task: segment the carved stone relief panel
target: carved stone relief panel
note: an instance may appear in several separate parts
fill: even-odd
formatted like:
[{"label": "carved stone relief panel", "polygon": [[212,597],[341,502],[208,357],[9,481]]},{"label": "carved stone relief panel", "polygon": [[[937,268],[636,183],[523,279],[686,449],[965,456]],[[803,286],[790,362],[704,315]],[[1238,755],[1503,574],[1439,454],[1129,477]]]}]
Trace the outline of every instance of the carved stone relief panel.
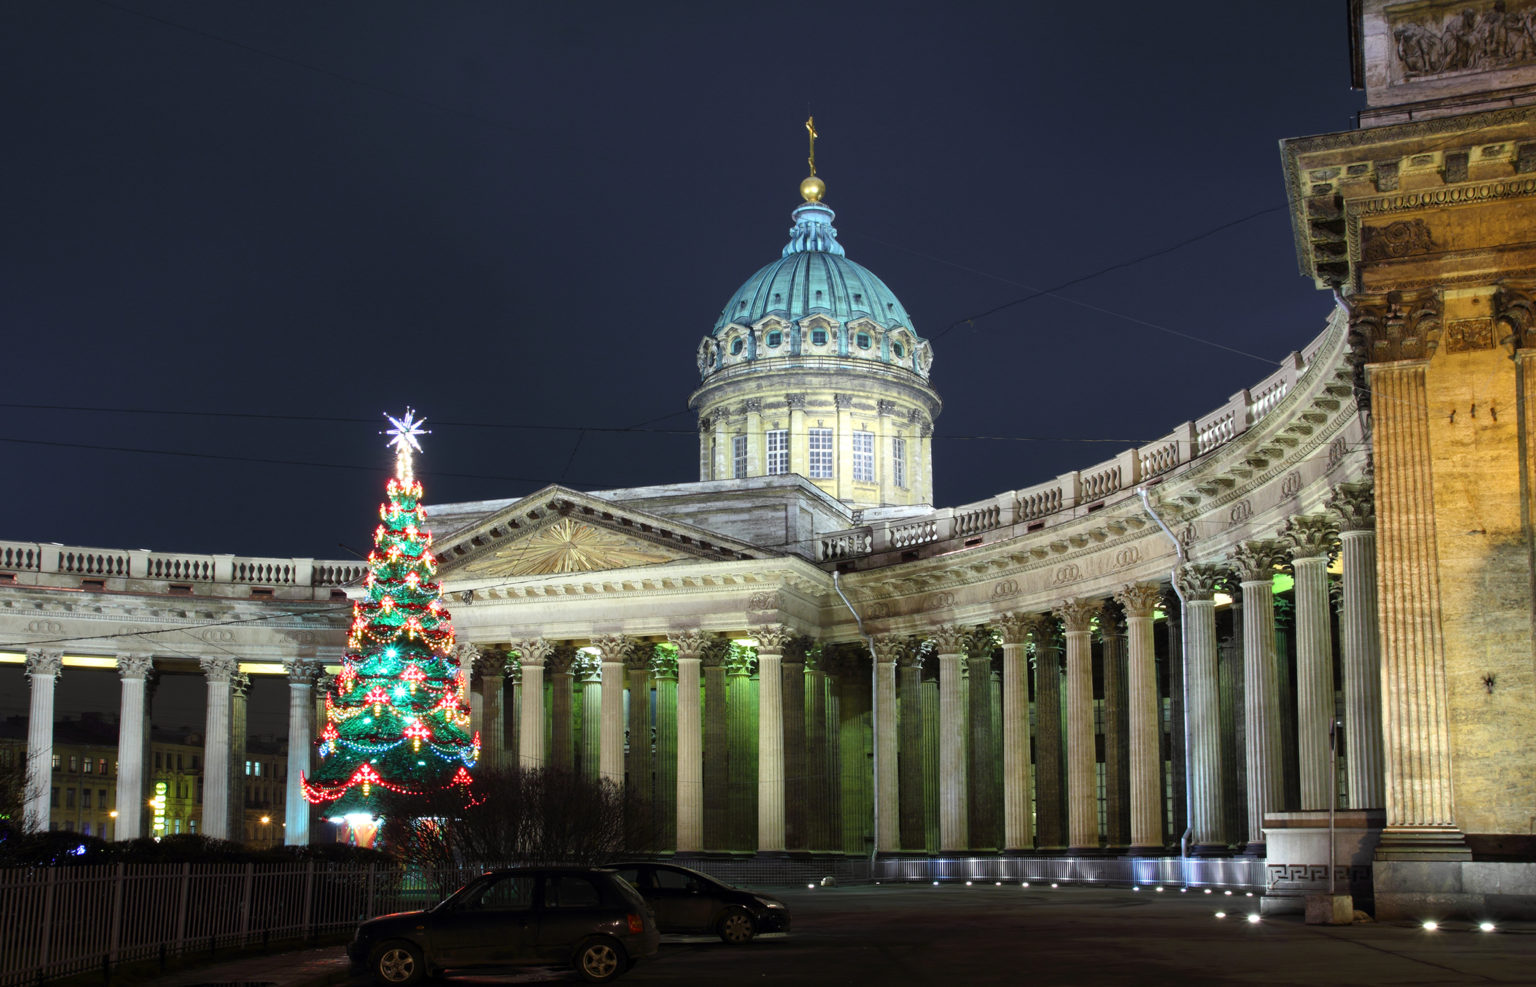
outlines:
[{"label": "carved stone relief panel", "polygon": [[1536,63],[1536,3],[1531,0],[1450,0],[1446,2],[1398,4],[1386,10],[1396,61],[1394,76],[1407,81],[1492,71]]}]

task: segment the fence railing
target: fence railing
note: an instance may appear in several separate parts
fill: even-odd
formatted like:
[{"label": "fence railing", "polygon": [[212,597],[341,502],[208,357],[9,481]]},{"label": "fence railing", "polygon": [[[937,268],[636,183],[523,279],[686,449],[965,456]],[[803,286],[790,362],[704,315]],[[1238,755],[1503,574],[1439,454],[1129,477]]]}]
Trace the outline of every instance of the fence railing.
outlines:
[{"label": "fence railing", "polygon": [[379,914],[425,907],[441,899],[440,887],[457,887],[480,869],[442,876],[410,872],[393,865],[356,865],[300,862],[225,864],[124,864],[0,869],[0,914],[13,917],[0,925],[0,985],[21,985],[132,961],[233,948],[275,940],[290,940],[350,930],[361,920]]}]

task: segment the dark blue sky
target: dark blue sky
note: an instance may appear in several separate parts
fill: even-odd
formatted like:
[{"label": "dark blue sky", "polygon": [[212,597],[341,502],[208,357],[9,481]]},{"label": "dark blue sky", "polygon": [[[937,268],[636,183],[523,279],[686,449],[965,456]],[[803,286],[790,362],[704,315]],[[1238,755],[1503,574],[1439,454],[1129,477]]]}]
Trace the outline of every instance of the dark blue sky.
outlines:
[{"label": "dark blue sky", "polygon": [[[781,249],[805,166],[804,117],[814,110],[822,136],[817,160],[847,253],[891,285],[937,353],[932,381],[946,401],[934,447],[939,505],[969,502],[1097,462],[1214,408],[1320,331],[1331,301],[1296,273],[1277,140],[1350,128],[1362,97],[1350,91],[1343,3],[855,4],[249,2],[14,0],[0,7],[0,82],[7,203],[0,229],[0,322],[6,342],[3,453],[8,481],[0,538],[175,551],[333,557],[367,541],[390,462],[378,415],[414,404],[436,429],[419,464],[431,502],[515,496],[556,480],[587,489],[696,479],[694,348],[734,289]],[[1267,209],[1274,210],[1158,257],[968,324],[964,319],[1029,293],[1157,250]],[[639,427],[676,431],[576,432],[550,426]],[[169,414],[54,410],[41,405],[150,410]]]}]

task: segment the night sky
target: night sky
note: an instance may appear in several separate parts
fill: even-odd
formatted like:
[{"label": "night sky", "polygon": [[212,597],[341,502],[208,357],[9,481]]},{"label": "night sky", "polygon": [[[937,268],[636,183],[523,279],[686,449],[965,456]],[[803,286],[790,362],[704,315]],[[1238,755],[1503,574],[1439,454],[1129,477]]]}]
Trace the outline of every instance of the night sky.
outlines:
[{"label": "night sky", "polygon": [[[367,545],[390,467],[381,414],[415,406],[435,429],[418,464],[430,503],[523,495],[553,481],[587,490],[697,479],[694,349],[738,284],[779,255],[806,170],[806,115],[818,120],[817,161],[847,254],[888,282],[936,350],[932,382],[947,403],[935,426],[937,505],[959,505],[1093,464],[1215,408],[1320,331],[1332,302],[1296,272],[1277,140],[1350,128],[1363,97],[1351,90],[1343,3],[1130,3],[476,3],[13,0],[0,6],[0,54],[6,206],[0,228],[5,490],[0,538],[101,547],[332,558]],[[1112,268],[1064,289],[976,318],[1018,298]]]}]

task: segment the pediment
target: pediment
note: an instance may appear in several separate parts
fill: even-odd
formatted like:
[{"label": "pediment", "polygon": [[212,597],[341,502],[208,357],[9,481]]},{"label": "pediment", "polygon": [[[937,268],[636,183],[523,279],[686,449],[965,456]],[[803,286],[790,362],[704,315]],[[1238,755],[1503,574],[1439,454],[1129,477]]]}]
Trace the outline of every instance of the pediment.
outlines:
[{"label": "pediment", "polygon": [[710,532],[559,487],[548,487],[442,539],[436,547],[443,577],[459,580],[489,579],[602,571],[680,562],[713,561],[764,557],[771,554]]}]

